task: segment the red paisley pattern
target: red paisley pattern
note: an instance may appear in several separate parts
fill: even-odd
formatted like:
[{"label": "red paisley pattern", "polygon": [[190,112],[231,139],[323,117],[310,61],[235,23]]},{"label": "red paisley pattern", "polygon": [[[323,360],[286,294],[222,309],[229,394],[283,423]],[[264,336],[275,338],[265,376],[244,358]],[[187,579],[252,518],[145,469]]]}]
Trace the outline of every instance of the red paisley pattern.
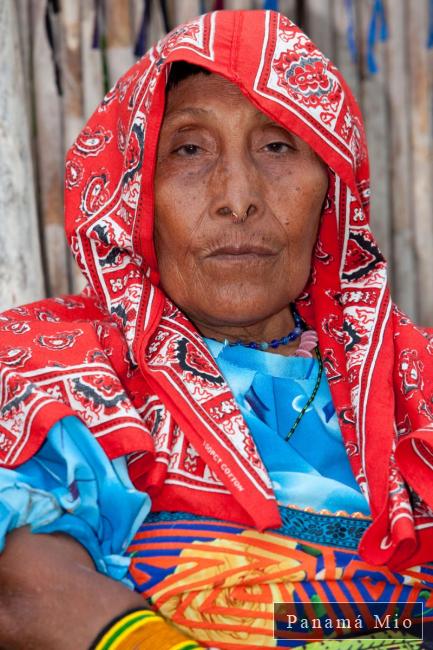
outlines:
[{"label": "red paisley pattern", "polygon": [[66,164],[65,169],[65,185],[67,189],[71,189],[79,184],[82,179],[83,175],[83,167],[81,163],[78,159],[69,159]]},{"label": "red paisley pattern", "polygon": [[75,142],[74,147],[76,153],[81,156],[96,156],[100,154],[113,137],[111,131],[107,131],[102,125],[93,130],[89,127],[85,127]]},{"label": "red paisley pattern", "polygon": [[75,413],[83,418],[110,458],[128,453],[130,474],[136,485],[152,494],[153,509],[178,509],[265,528],[278,526],[280,521],[270,482],[247,428],[229,390],[197,332],[160,290],[153,240],[153,167],[158,135],[155,125],[161,122],[168,65],[182,59],[220,73],[237,84],[269,116],[305,140],[329,166],[329,187],[309,283],[298,300],[298,309],[309,324],[317,329],[324,362],[352,469],[371,506],[373,520],[358,549],[365,561],[397,568],[432,560],[433,522],[433,333],[415,326],[391,302],[387,282],[387,268],[369,228],[369,174],[366,143],[360,112],[347,86],[335,67],[293,23],[274,12],[222,12],[206,15],[171,32],[129,70],[103,100],[70,151],[66,165],[66,228],[72,250],[89,284],[82,296],[63,297],[16,309],[0,317],[0,461],[9,467],[23,462],[38,449],[51,425],[63,415]]}]

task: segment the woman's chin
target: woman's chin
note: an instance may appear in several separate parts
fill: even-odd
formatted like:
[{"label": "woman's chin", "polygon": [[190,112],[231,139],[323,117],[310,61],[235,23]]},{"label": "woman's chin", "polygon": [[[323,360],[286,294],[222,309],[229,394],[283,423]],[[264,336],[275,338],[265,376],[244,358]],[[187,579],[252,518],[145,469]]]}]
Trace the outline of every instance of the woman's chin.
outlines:
[{"label": "woman's chin", "polygon": [[267,321],[280,312],[287,309],[288,303],[280,306],[276,306],[274,311],[269,309],[269,304],[263,305],[263,307],[259,304],[243,305],[240,307],[239,303],[227,304],[225,308],[220,310],[215,308],[209,310],[201,313],[198,319],[191,317],[193,321],[202,323],[212,327],[239,328],[253,326]]},{"label": "woman's chin", "polygon": [[277,292],[275,285],[266,285],[258,286],[254,283],[242,283],[238,285],[234,283],[229,287],[225,288],[208,286],[208,290],[206,302],[206,308],[202,310],[215,320],[236,325],[246,325],[264,321],[286,309],[290,303],[297,295],[284,291]]}]

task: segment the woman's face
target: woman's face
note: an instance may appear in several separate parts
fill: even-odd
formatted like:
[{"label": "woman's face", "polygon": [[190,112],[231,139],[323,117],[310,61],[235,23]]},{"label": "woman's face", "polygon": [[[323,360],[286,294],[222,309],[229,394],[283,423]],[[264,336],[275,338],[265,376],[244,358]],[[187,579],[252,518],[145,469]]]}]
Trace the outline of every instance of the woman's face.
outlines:
[{"label": "woman's face", "polygon": [[167,105],[159,140],[155,178],[155,243],[162,287],[168,295],[197,325],[239,327],[258,324],[287,309],[287,305],[300,294],[309,277],[311,257],[328,183],[326,167],[307,144],[271,120],[252,105],[235,85],[215,74],[205,75],[200,73],[183,80],[168,93]]}]

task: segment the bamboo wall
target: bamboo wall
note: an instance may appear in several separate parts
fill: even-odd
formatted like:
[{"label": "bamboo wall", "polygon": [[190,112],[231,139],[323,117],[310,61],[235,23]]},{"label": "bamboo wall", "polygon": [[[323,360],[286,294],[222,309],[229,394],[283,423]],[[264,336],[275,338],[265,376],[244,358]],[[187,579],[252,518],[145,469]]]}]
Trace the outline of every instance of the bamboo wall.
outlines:
[{"label": "bamboo wall", "polygon": [[[0,0],[0,308],[79,289],[82,282],[69,257],[63,234],[62,195],[64,153],[107,89],[135,60],[134,50],[139,34],[146,35],[137,42],[143,49],[166,32],[162,7],[165,3],[170,27],[196,16],[202,8],[258,8],[265,4],[258,0],[227,0],[223,2],[191,0],[146,0]],[[420,323],[433,326],[433,230],[432,99],[433,49],[427,46],[433,16],[429,16],[429,0],[384,0],[388,38],[373,48],[378,69],[374,75],[367,66],[368,44],[372,31],[372,12],[377,0],[280,0],[278,8],[301,26],[342,71],[361,104],[367,128],[371,162],[373,228],[390,265],[393,296],[400,306]],[[143,10],[147,6],[148,14],[143,22]]]}]

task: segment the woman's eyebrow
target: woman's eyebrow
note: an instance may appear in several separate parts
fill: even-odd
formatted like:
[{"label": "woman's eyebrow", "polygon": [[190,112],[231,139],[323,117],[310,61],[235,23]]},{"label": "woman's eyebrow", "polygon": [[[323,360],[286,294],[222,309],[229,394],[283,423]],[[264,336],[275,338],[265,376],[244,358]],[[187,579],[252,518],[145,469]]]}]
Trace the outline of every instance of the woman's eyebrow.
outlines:
[{"label": "woman's eyebrow", "polygon": [[185,107],[170,111],[169,109],[165,116],[165,121],[172,121],[180,117],[184,116],[200,118],[212,116],[213,112],[212,110],[195,107]]},{"label": "woman's eyebrow", "polygon": [[283,126],[280,124],[271,119],[270,117],[263,113],[259,112],[257,119],[257,120],[262,126],[267,127],[272,127],[280,129],[290,134],[291,132]]}]

